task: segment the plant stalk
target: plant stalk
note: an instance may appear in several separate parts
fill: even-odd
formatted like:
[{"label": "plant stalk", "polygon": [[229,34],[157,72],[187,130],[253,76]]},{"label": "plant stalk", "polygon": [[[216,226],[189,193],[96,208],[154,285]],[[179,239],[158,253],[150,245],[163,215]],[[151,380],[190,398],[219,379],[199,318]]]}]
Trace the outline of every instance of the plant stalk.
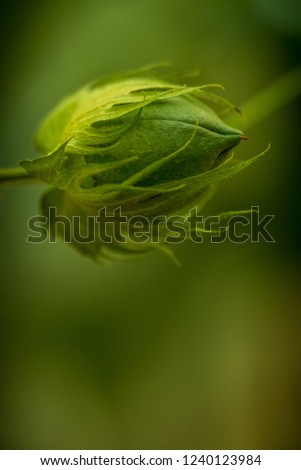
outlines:
[{"label": "plant stalk", "polygon": [[28,174],[23,168],[19,167],[16,167],[12,168],[0,168],[0,185],[22,184],[26,183],[27,184],[37,183],[40,182],[38,179]]},{"label": "plant stalk", "polygon": [[238,128],[242,126],[245,131],[257,124],[282,107],[295,99],[301,94],[301,65],[284,74],[277,79],[261,91],[253,96],[239,107],[243,115],[243,122],[240,115],[231,115],[227,121],[228,124]]}]

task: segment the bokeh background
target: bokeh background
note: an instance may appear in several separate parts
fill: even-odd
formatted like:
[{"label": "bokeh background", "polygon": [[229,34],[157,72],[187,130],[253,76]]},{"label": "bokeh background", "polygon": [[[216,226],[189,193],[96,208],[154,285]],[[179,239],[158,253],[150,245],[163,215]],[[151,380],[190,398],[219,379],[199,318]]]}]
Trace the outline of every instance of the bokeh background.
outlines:
[{"label": "bokeh background", "polygon": [[[286,105],[248,131],[249,140],[240,145],[238,153],[242,158],[252,156],[272,144],[270,153],[236,178],[223,183],[206,210],[208,214],[258,205],[262,214],[276,214],[269,228],[276,242],[238,245],[228,242],[218,245],[186,243],[175,250],[184,267],[178,268],[162,254],[153,253],[140,262],[119,263],[102,268],[62,244],[27,245],[27,220],[38,212],[38,201],[44,185],[4,188],[1,192],[0,210],[1,290],[1,449],[142,449],[243,448],[300,449],[300,377],[301,361],[300,332],[300,99]],[[175,70],[200,68],[200,82],[221,82],[226,88],[225,96],[238,106],[301,62],[300,2],[291,0],[54,0],[50,2],[10,0],[2,3],[1,114],[1,166],[14,166],[18,160],[35,156],[31,141],[40,120],[62,98],[87,82],[102,75],[167,59],[172,61]]]}]

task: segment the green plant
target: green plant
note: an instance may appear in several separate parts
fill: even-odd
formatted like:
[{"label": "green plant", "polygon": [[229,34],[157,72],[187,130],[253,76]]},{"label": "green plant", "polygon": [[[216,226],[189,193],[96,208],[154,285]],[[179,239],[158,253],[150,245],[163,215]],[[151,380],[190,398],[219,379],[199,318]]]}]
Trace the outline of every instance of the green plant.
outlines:
[{"label": "green plant", "polygon": [[[36,146],[44,155],[33,160],[22,160],[18,168],[0,169],[0,183],[44,181],[52,187],[43,195],[41,202],[42,213],[47,217],[49,231],[54,231],[58,214],[71,220],[67,235],[74,246],[97,261],[107,258],[126,258],[143,254],[155,248],[171,253],[165,241],[167,230],[166,217],[186,216],[192,207],[203,208],[211,193],[212,185],[243,170],[264,153],[242,162],[234,162],[233,150],[244,138],[242,132],[226,124],[222,119],[237,110],[234,105],[208,90],[221,85],[188,86],[177,84],[161,77],[153,67],[145,68],[109,77],[89,84],[60,103],[41,125],[35,140]],[[245,113],[251,116],[250,124],[255,123],[277,107],[293,98],[299,91],[300,68],[280,80],[246,106]],[[154,243],[152,237],[143,243],[137,243],[130,235],[133,229],[133,223],[121,224],[121,214],[128,221],[139,218],[142,230],[146,221],[152,223],[160,217],[164,217]],[[79,242],[73,235],[75,228],[75,219],[81,233],[86,233],[85,243]],[[95,236],[95,227],[91,222],[97,218],[99,222],[99,236]],[[108,244],[104,242],[104,237],[114,235]],[[59,236],[63,237],[67,234],[60,228]],[[50,208],[57,208],[54,217]],[[106,211],[106,219],[102,217],[104,207]]]}]

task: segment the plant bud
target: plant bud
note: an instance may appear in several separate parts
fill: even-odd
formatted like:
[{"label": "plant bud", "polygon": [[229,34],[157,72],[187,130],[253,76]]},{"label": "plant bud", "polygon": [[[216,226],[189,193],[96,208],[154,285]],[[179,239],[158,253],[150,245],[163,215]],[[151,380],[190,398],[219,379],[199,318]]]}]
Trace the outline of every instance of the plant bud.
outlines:
[{"label": "plant bud", "polygon": [[[138,71],[133,73],[116,76],[90,84],[60,103],[43,123],[36,137],[36,147],[46,155],[34,160],[20,162],[27,172],[53,186],[44,196],[42,202],[43,213],[49,218],[50,231],[54,229],[57,218],[49,215],[51,207],[56,209],[56,215],[68,217],[70,224],[60,236],[69,237],[74,246],[98,261],[110,257],[141,254],[155,248],[163,249],[162,234],[166,228],[163,220],[161,233],[156,243],[150,238],[144,243],[134,242],[131,236],[131,218],[141,217],[141,228],[148,226],[160,217],[186,214],[188,209],[201,205],[207,196],[208,189],[212,184],[238,171],[238,165],[225,164],[231,155],[233,148],[242,141],[242,133],[224,123],[221,116],[234,108],[227,101],[207,91],[208,85],[194,87],[175,84],[156,77],[149,72]],[[81,234],[81,243],[75,235],[77,229]],[[127,224],[123,223],[123,217],[127,218]],[[99,223],[96,229],[95,220]]]}]

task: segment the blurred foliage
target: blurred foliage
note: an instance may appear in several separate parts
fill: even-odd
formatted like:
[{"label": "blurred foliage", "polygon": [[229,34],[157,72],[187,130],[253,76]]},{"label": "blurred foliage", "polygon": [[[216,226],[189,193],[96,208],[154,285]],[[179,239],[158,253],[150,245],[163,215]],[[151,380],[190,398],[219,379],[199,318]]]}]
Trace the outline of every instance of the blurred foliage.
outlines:
[{"label": "blurred foliage", "polygon": [[[2,388],[1,447],[5,449],[224,448],[300,448],[300,294],[300,221],[297,210],[300,206],[300,101],[295,101],[250,130],[248,142],[241,144],[238,152],[243,158],[258,153],[271,141],[272,148],[268,156],[241,175],[223,184],[208,207],[210,213],[259,205],[262,214],[276,214],[270,228],[277,243],[235,245],[228,242],[218,245],[188,243],[176,249],[184,268],[177,268],[161,255],[155,254],[138,263],[117,264],[104,269],[60,244],[27,245],[27,220],[38,212],[37,203],[43,186],[7,188],[1,197],[1,340]],[[227,98],[239,105],[300,61],[300,15],[292,14],[294,2],[257,2],[249,0],[164,0],[103,0],[38,2],[33,0],[21,3],[16,1],[4,2],[2,7],[1,166],[11,166],[21,159],[34,157],[31,138],[40,121],[59,99],[98,76],[165,59],[173,61],[175,70],[200,68],[202,82],[219,82],[225,85]]]}]

